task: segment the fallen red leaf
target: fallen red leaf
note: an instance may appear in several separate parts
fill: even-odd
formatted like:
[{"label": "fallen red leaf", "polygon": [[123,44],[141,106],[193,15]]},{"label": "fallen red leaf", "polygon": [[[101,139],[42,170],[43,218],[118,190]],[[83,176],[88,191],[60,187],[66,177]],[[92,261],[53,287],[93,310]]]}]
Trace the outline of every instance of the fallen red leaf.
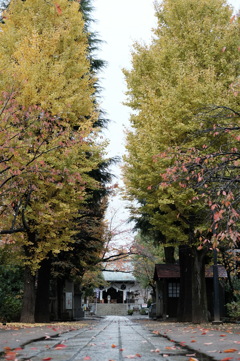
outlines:
[{"label": "fallen red leaf", "polygon": [[43,358],[43,361],[49,361],[53,358],[49,357],[47,358]]},{"label": "fallen red leaf", "polygon": [[24,350],[20,347],[16,348],[13,350],[16,351]]},{"label": "fallen red leaf", "polygon": [[5,359],[8,360],[15,360],[16,358],[16,352],[10,351],[8,351],[5,355]]},{"label": "fallen red leaf", "polygon": [[232,353],[238,351],[237,349],[228,349],[226,350],[222,351],[225,353]]},{"label": "fallen red leaf", "polygon": [[62,349],[68,346],[64,345],[65,344],[59,344],[55,346],[55,349],[58,350]]},{"label": "fallen red leaf", "polygon": [[228,361],[234,358],[232,357],[228,357],[221,360],[222,361]]},{"label": "fallen red leaf", "polygon": [[84,360],[91,360],[91,357],[89,356],[87,356],[82,359]]},{"label": "fallen red leaf", "polygon": [[196,340],[191,340],[191,344],[192,343],[196,342]]},{"label": "fallen red leaf", "polygon": [[111,345],[112,348],[116,348],[117,346],[114,344]]},{"label": "fallen red leaf", "polygon": [[142,357],[141,354],[137,353],[136,356],[138,357]]},{"label": "fallen red leaf", "polygon": [[220,337],[226,337],[226,335],[225,334],[221,334]]},{"label": "fallen red leaf", "polygon": [[55,3],[55,6],[58,14],[61,15],[62,13],[62,12],[61,8],[59,4]]}]

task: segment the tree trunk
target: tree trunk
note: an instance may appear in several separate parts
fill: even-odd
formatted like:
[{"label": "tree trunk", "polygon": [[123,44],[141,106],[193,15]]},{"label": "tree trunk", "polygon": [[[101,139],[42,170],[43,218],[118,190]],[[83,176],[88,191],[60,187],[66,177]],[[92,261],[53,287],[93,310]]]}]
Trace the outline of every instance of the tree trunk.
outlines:
[{"label": "tree trunk", "polygon": [[178,321],[183,322],[191,322],[192,320],[192,263],[192,256],[191,247],[187,246],[180,246],[179,249],[180,276],[180,295],[178,309]]},{"label": "tree trunk", "polygon": [[25,266],[24,277],[24,286],[23,301],[21,315],[20,322],[27,323],[34,323],[35,321],[34,312],[35,314],[35,276],[31,273],[31,269],[27,266]]},{"label": "tree trunk", "polygon": [[50,279],[51,263],[50,259],[46,259],[41,262],[41,263],[40,267],[38,271],[37,286],[36,298],[35,317],[35,321],[41,323],[50,322],[49,302],[50,292]]},{"label": "tree trunk", "polygon": [[201,323],[208,322],[208,315],[207,300],[206,291],[205,268],[205,252],[201,250],[199,251],[194,247],[192,248],[193,258],[193,262],[192,293],[192,323]]},{"label": "tree trunk", "polygon": [[165,263],[169,263],[174,264],[175,262],[174,254],[175,250],[175,247],[171,246],[167,247],[164,247],[164,253],[165,259]]},{"label": "tree trunk", "polygon": [[63,294],[64,282],[61,278],[57,278],[57,319],[60,320],[62,319],[63,305]]}]

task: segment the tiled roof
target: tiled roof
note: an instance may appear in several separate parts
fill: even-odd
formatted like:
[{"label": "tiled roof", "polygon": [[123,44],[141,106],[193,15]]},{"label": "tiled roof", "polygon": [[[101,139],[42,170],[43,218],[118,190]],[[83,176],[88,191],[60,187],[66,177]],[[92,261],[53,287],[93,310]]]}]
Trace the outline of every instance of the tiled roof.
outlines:
[{"label": "tiled roof", "polygon": [[[155,267],[154,279],[156,280],[162,278],[180,278],[180,268],[179,264],[156,264]],[[225,269],[222,265],[218,265],[218,274],[220,278],[226,278],[227,274]],[[207,266],[205,270],[205,277],[208,278],[212,278],[213,276],[213,266]]]},{"label": "tiled roof", "polygon": [[129,281],[131,282],[135,282],[136,280],[132,273],[128,272],[112,271],[103,271],[102,274],[105,281],[112,282],[125,282]]},{"label": "tiled roof", "polygon": [[155,270],[154,279],[165,278],[180,278],[180,269],[178,264],[156,264],[155,266]]}]

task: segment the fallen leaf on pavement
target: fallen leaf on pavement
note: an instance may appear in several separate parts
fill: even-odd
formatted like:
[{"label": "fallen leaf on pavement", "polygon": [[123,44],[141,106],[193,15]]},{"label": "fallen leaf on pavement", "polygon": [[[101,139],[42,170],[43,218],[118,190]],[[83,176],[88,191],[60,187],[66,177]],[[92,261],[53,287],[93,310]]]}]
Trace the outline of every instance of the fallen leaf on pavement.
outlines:
[{"label": "fallen leaf on pavement", "polygon": [[189,361],[198,361],[198,359],[196,358],[191,357],[190,356]]},{"label": "fallen leaf on pavement", "polygon": [[128,359],[132,359],[136,358],[136,355],[128,355],[124,357]]},{"label": "fallen leaf on pavement", "polygon": [[65,345],[63,344],[59,344],[55,346],[55,350],[60,350],[68,346]]},{"label": "fallen leaf on pavement", "polygon": [[5,359],[8,360],[15,360],[16,358],[16,352],[10,351],[8,351],[5,355]]},{"label": "fallen leaf on pavement", "polygon": [[228,349],[226,350],[222,351],[225,353],[232,353],[238,351],[237,349]]},{"label": "fallen leaf on pavement", "polygon": [[41,360],[45,361],[49,361],[53,358],[49,357],[48,358],[44,358]]},{"label": "fallen leaf on pavement", "polygon": [[181,347],[182,346],[185,346],[186,342],[180,342]]},{"label": "fallen leaf on pavement", "polygon": [[111,345],[112,348],[116,348],[117,346],[114,344]]},{"label": "fallen leaf on pavement", "polygon": [[228,361],[234,358],[232,357],[228,357],[221,360],[222,361]]},{"label": "fallen leaf on pavement", "polygon": [[91,360],[91,357],[89,356],[87,356],[82,359],[84,360]]}]

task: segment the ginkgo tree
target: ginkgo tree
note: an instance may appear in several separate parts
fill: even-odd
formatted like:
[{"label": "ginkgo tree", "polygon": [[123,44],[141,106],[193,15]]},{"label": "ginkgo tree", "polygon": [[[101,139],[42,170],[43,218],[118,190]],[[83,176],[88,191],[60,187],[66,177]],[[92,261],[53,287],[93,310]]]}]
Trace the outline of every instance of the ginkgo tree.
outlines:
[{"label": "ginkgo tree", "polygon": [[[132,56],[132,71],[124,70],[128,87],[126,104],[132,108],[131,122],[132,130],[128,132],[124,170],[125,182],[129,199],[138,201],[138,207],[132,210],[137,217],[147,213],[152,226],[159,230],[170,243],[175,239],[182,251],[179,253],[182,276],[181,290],[188,289],[191,283],[191,299],[186,301],[182,307],[184,319],[199,322],[206,321],[208,317],[205,289],[204,266],[205,252],[197,249],[199,241],[195,234],[196,230],[205,225],[208,211],[203,201],[190,202],[196,195],[193,187],[184,187],[178,182],[174,182],[166,188],[163,181],[167,171],[174,164],[174,158],[168,156],[171,149],[183,145],[191,149],[198,143],[198,138],[187,139],[188,134],[200,128],[202,120],[192,117],[203,107],[213,104],[234,107],[239,104],[239,96],[232,88],[239,74],[239,18],[233,15],[232,9],[222,0],[165,0],[155,7],[158,25],[154,32],[154,37],[150,46],[135,44]],[[203,136],[201,140],[203,146],[205,141]],[[183,278],[188,274],[189,278]]]},{"label": "ginkgo tree", "polygon": [[74,222],[86,201],[86,188],[97,189],[98,181],[90,176],[90,172],[98,167],[103,157],[104,148],[97,139],[97,129],[92,128],[99,115],[94,104],[94,80],[90,70],[87,35],[84,30],[84,22],[79,9],[79,2],[63,0],[57,2],[41,0],[23,1],[12,1],[4,14],[4,22],[1,26],[0,39],[1,56],[0,63],[1,72],[0,89],[2,96],[1,127],[1,147],[2,151],[1,170],[1,205],[3,216],[1,220],[1,234],[7,234],[5,241],[13,241],[19,245],[19,253],[25,265],[25,287],[23,303],[22,321],[34,322],[35,274],[41,262],[51,254],[57,254],[61,251],[69,249],[75,233]]}]

